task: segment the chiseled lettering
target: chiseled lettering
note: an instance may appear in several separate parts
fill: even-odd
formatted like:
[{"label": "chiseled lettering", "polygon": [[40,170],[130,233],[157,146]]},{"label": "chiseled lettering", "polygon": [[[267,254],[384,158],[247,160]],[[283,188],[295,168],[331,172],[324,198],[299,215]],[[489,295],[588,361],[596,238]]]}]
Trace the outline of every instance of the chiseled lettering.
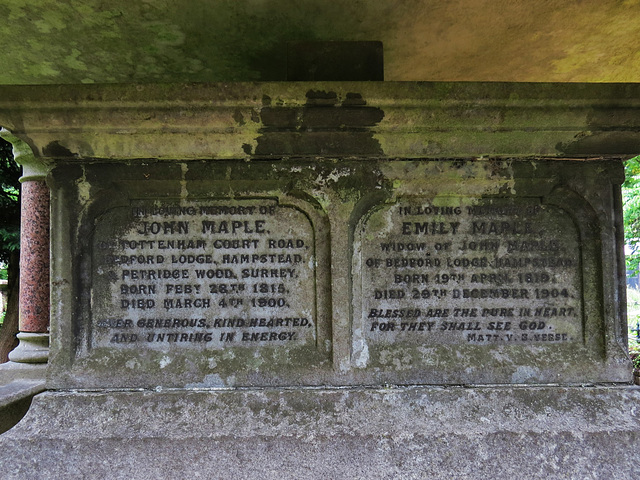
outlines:
[{"label": "chiseled lettering", "polygon": [[244,342],[256,342],[279,341],[290,341],[294,339],[296,335],[296,332],[242,332],[241,340]]},{"label": "chiseled lettering", "polygon": [[167,239],[163,240],[157,240],[157,249],[175,249],[179,250],[196,249],[204,249],[206,246],[206,241],[202,240],[195,240],[181,239],[177,240],[173,239]]},{"label": "chiseled lettering", "polygon": [[426,331],[431,332],[436,322],[432,321],[430,322],[401,322],[400,325],[401,331]]},{"label": "chiseled lettering", "polygon": [[211,300],[208,298],[165,298],[163,301],[163,306],[166,310],[195,308],[202,309],[211,307]]},{"label": "chiseled lettering", "polygon": [[242,221],[216,221],[202,220],[202,226],[201,233],[206,234],[219,234],[223,233],[227,234],[248,233],[252,233],[261,234],[266,233],[265,226],[266,220]]},{"label": "chiseled lettering", "polygon": [[110,342],[113,343],[135,343],[139,340],[137,334],[116,333],[111,337]]},{"label": "chiseled lettering", "polygon": [[171,270],[167,269],[123,269],[121,273],[121,277],[123,281],[132,280],[149,280],[172,279],[185,279],[189,278],[189,270],[185,269],[175,269]]},{"label": "chiseled lettering", "polygon": [[245,279],[248,278],[295,278],[295,269],[284,268],[274,269],[259,269],[252,268],[248,269],[241,269],[241,278]]},{"label": "chiseled lettering", "polygon": [[450,234],[455,235],[461,222],[402,222],[402,235],[439,235]]},{"label": "chiseled lettering", "polygon": [[482,234],[491,235],[525,235],[534,233],[534,231],[531,223],[527,222],[516,222],[506,221],[494,222],[474,221],[472,224],[471,234],[474,235]]},{"label": "chiseled lettering", "polygon": [[445,321],[440,324],[439,329],[442,331],[471,330],[481,330],[480,322],[449,322]]},{"label": "chiseled lettering", "polygon": [[128,284],[120,284],[120,291],[121,295],[152,295],[157,293],[157,285],[153,284],[144,285]]},{"label": "chiseled lettering", "polygon": [[278,248],[282,249],[303,248],[305,247],[305,242],[301,239],[268,239],[267,242],[268,248],[272,249]]},{"label": "chiseled lettering", "polygon": [[139,226],[137,233],[144,235],[171,234],[189,234],[189,222],[185,221],[176,221],[150,222],[143,221],[139,222]]},{"label": "chiseled lettering", "polygon": [[150,343],[153,342],[157,343],[168,342],[172,342],[207,343],[213,341],[213,332],[207,332],[171,333],[160,333],[152,332],[147,334],[146,341]]},{"label": "chiseled lettering", "polygon": [[468,333],[467,336],[467,342],[491,342],[491,341],[495,342],[501,339],[500,335],[496,334],[486,334]]}]

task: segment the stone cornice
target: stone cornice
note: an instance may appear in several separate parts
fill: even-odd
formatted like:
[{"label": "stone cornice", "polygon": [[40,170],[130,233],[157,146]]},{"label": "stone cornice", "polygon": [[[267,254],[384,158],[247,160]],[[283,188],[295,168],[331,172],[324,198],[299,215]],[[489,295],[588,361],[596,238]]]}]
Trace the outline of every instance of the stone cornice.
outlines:
[{"label": "stone cornice", "polygon": [[336,82],[290,82],[286,83],[232,83],[218,84],[7,86],[0,87],[0,124],[28,145],[39,162],[58,159],[86,161],[93,160],[271,158],[290,157],[437,158],[497,156],[538,156],[582,159],[640,154],[640,84],[458,83]]}]

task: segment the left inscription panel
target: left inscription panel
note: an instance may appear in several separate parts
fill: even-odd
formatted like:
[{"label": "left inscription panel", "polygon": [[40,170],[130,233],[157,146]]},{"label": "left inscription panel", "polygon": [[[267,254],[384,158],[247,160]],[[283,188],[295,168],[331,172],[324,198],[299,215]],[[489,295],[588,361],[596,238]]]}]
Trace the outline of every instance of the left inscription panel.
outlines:
[{"label": "left inscription panel", "polygon": [[314,346],[317,340],[316,269],[314,229],[307,215],[295,206],[280,204],[276,199],[244,199],[240,200],[165,201],[134,201],[129,206],[113,208],[96,219],[92,247],[91,323],[90,348],[115,348],[154,350],[197,349],[218,350],[234,347],[261,347]]}]

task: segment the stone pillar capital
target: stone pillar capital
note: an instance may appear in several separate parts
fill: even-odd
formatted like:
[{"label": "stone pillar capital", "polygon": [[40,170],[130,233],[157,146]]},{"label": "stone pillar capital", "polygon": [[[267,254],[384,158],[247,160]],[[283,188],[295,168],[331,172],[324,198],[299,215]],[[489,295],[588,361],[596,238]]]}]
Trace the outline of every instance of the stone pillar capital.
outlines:
[{"label": "stone pillar capital", "polygon": [[4,127],[0,127],[0,137],[12,143],[14,159],[22,168],[22,175],[20,179],[21,182],[30,181],[44,181],[52,167],[51,163],[35,156],[31,147],[23,140]]}]

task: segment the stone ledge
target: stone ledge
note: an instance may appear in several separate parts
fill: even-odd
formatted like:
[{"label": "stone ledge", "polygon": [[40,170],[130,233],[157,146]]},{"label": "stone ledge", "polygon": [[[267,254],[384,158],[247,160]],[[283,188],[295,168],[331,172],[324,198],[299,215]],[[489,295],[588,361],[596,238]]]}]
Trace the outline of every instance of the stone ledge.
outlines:
[{"label": "stone ledge", "polygon": [[15,380],[0,387],[0,434],[10,429],[22,419],[28,410],[34,395],[45,391],[45,384],[44,380]]},{"label": "stone ledge", "polygon": [[540,156],[581,159],[615,155],[629,158],[640,150],[640,86],[636,84],[578,84],[471,82],[289,82],[281,83],[240,83],[139,85],[0,86],[0,124],[9,140],[15,136],[30,145],[36,158],[45,163],[54,159],[127,161],[133,159],[235,159],[332,156],[362,158],[464,158],[480,156]]},{"label": "stone ledge", "polygon": [[22,422],[0,438],[0,457],[11,460],[12,467],[5,478],[32,478],[38,475],[48,478],[213,478],[346,478],[607,478],[614,479],[633,478],[637,471],[635,453],[640,445],[640,411],[634,407],[640,399],[640,388],[630,386],[610,387],[548,387],[425,387],[374,389],[284,389],[209,391],[158,391],[47,392],[35,397],[32,408]]},{"label": "stone ledge", "polygon": [[33,382],[44,385],[48,364],[46,363],[21,363],[9,361],[0,365],[0,387],[7,385],[13,382],[20,382],[24,381],[29,382]]}]

